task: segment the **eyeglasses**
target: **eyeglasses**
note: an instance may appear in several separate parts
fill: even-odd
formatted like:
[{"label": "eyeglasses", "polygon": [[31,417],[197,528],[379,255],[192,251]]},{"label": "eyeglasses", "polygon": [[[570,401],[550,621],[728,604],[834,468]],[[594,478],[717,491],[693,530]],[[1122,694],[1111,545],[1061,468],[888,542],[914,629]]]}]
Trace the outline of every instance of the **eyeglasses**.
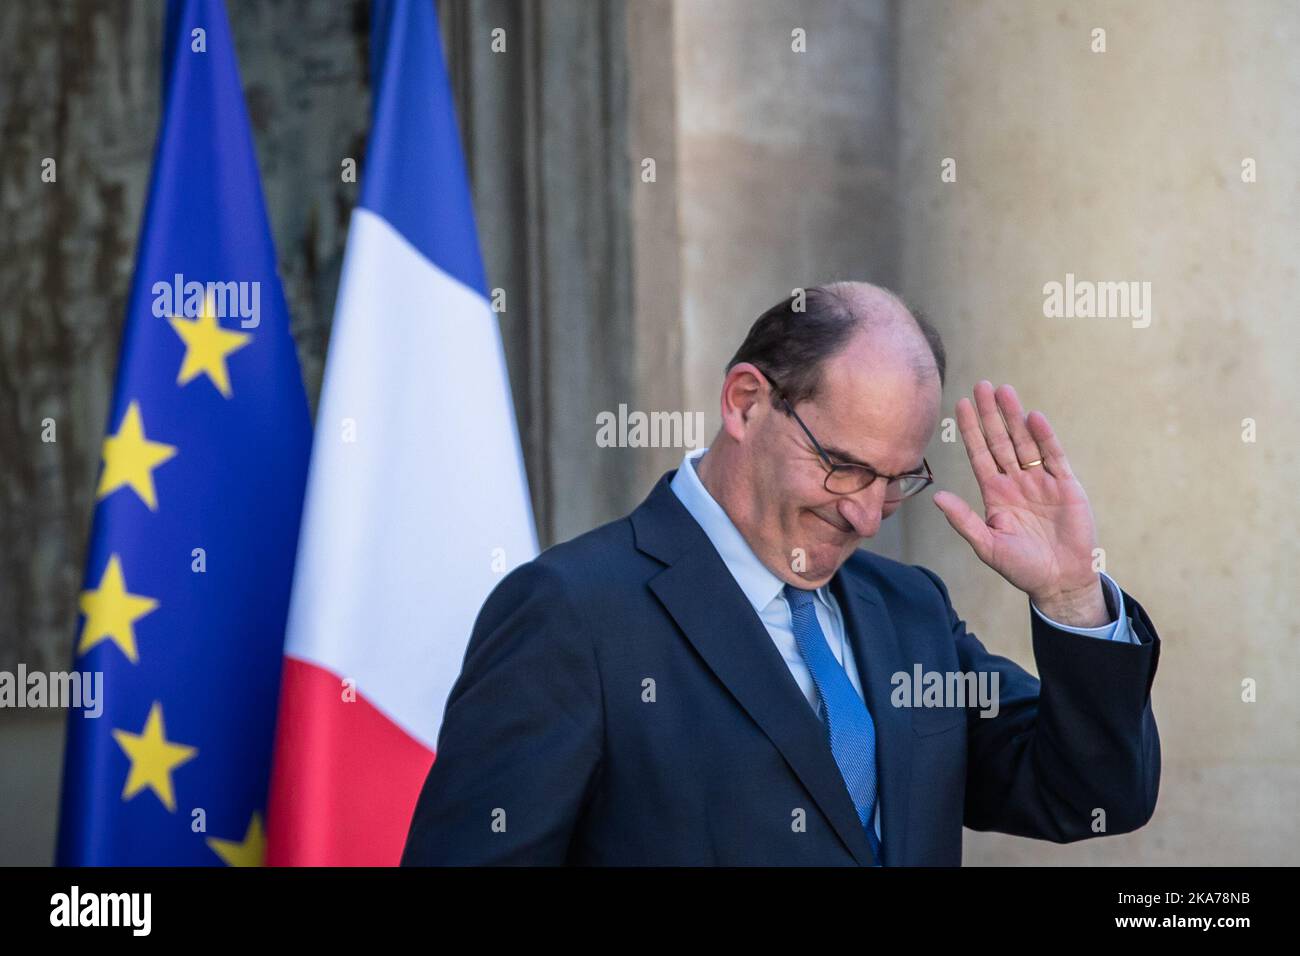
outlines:
[{"label": "eyeglasses", "polygon": [[835,462],[824,449],[785,397],[781,388],[768,376],[769,382],[777,393],[785,410],[797,422],[812,444],[827,470],[824,486],[827,491],[837,494],[851,494],[869,487],[877,478],[884,478],[887,482],[884,501],[891,503],[901,501],[921,491],[933,482],[934,478],[928,462],[923,458],[922,466],[925,471],[893,476],[880,473],[868,466],[860,464]]}]

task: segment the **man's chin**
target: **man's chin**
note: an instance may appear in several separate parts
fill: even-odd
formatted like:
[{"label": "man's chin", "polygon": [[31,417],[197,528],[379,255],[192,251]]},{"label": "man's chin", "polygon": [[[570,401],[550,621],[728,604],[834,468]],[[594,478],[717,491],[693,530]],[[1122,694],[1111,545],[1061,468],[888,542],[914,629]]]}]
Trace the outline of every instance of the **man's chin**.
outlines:
[{"label": "man's chin", "polygon": [[806,525],[804,543],[788,550],[787,553],[803,552],[804,568],[796,572],[808,588],[819,587],[831,578],[858,547],[862,539],[853,532],[845,532],[838,526],[810,509],[811,524]]}]

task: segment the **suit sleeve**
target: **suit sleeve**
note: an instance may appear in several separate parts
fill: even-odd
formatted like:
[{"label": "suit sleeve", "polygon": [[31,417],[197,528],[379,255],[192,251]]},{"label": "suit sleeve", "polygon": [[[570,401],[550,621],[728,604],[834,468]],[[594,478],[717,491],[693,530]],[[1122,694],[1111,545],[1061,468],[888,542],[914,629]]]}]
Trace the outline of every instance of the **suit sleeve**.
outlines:
[{"label": "suit sleeve", "polygon": [[1055,621],[1043,614],[1031,600],[1030,606],[1033,613],[1042,618],[1051,626],[1063,631],[1124,643],[1141,643],[1133,633],[1124,606],[1122,591],[1113,579],[1103,572],[1098,574],[1102,584],[1110,623],[1097,627],[1080,627],[1065,625]]},{"label": "suit sleeve", "polygon": [[1155,811],[1160,772],[1160,747],[1150,696],[1161,644],[1146,611],[1125,592],[1123,605],[1137,643],[1110,642],[1064,631],[1031,612],[1032,644],[1040,679],[1034,678],[1011,660],[988,652],[953,609],[945,586],[937,576],[923,568],[940,590],[962,671],[997,674],[999,707],[996,716],[982,716],[978,707],[968,710],[967,775],[964,824],[974,830],[995,831],[1065,843],[1102,835],[1130,832],[1145,824]]},{"label": "suit sleeve", "polygon": [[438,738],[435,759],[419,796],[401,861],[402,865],[559,865],[565,862],[572,836],[600,766],[604,728],[602,696],[591,637],[556,571],[534,561],[515,570],[490,594],[475,623],[460,674],[449,695]]}]

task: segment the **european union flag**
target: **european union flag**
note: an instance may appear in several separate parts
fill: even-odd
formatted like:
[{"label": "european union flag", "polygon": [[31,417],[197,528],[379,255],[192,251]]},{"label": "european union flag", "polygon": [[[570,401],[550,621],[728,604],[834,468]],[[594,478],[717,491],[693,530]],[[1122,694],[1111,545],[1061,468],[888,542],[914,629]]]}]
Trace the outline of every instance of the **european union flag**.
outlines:
[{"label": "european union flag", "polygon": [[97,718],[70,711],[57,862],[61,865],[259,865],[264,858],[264,817],[282,658],[283,639],[311,433],[309,415],[277,268],[229,26],[221,0],[172,0],[166,22],[162,119],[103,454],[74,654],[76,670],[103,672],[103,713]]}]

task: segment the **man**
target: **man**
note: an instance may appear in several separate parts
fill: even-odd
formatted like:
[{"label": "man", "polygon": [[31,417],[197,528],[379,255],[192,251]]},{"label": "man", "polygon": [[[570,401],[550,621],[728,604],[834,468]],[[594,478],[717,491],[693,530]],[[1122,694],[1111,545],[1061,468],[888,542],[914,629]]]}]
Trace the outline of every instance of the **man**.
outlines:
[{"label": "man", "polygon": [[[1137,602],[1094,569],[1095,526],[1088,502],[1046,417],[1024,412],[1013,388],[982,382],[956,405],[957,421],[984,501],[985,519],[946,490],[932,499],[979,558],[1027,595],[1039,682],[1010,660],[988,653],[953,610],[944,583],[930,571],[857,550],[906,499],[931,482],[923,454],[939,418],[945,357],[938,335],[890,292],[865,283],[837,283],[783,300],[758,319],[728,367],[721,395],[722,427],[710,448],[689,454],[631,515],[548,550],[501,581],[480,613],[445,712],[436,755],[411,823],[402,864],[958,865],[962,826],[1063,842],[1136,830],[1153,814],[1159,778],[1159,741],[1148,695],[1160,651],[1155,629]],[[935,672],[954,690],[970,676],[997,696],[983,702],[900,692],[914,674]]]}]

